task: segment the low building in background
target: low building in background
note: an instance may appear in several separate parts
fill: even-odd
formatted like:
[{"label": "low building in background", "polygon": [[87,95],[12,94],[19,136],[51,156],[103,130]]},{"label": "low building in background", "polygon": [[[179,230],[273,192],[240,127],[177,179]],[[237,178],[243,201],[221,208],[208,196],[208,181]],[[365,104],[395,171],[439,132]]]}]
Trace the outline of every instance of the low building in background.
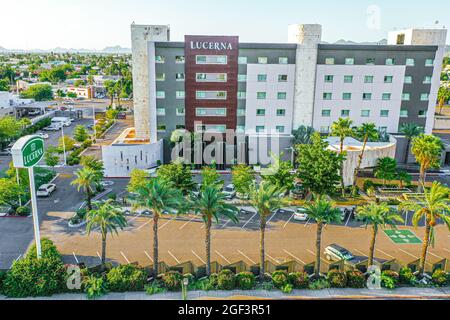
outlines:
[{"label": "low building in background", "polygon": [[67,87],[67,93],[73,93],[77,95],[77,98],[88,99],[92,99],[94,96],[94,89],[91,87],[81,87],[69,86],[71,87]]}]

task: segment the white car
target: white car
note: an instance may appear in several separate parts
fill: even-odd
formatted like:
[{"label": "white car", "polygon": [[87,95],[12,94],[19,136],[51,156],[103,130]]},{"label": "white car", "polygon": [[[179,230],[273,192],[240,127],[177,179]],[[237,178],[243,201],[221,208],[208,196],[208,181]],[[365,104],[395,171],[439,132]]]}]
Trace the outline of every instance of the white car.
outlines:
[{"label": "white car", "polygon": [[43,129],[43,130],[48,131],[57,131],[61,130],[62,126],[63,125],[57,124],[52,124],[52,125]]},{"label": "white car", "polygon": [[107,187],[113,186],[114,185],[114,181],[102,181],[101,180],[100,185],[106,188]]},{"label": "white car", "polygon": [[236,197],[236,193],[235,186],[232,184],[231,184],[227,186],[223,189],[223,194],[224,194],[226,199],[229,200],[231,200]]},{"label": "white car", "polygon": [[66,127],[70,127],[72,123],[72,122],[73,121],[69,120],[65,122],[63,122],[64,127],[65,126]]},{"label": "white car", "polygon": [[42,114],[40,113],[42,112],[38,109],[32,109],[34,110],[29,110],[28,113],[28,115],[33,116]]},{"label": "white car", "polygon": [[54,184],[44,184],[38,189],[37,194],[38,197],[49,197],[56,189],[56,185]]},{"label": "white car", "polygon": [[45,133],[39,132],[41,133],[36,133],[37,136],[39,136],[44,139],[48,139],[49,137],[49,135]]},{"label": "white car", "polygon": [[306,215],[306,209],[304,208],[297,208],[296,212],[295,212],[293,220],[300,221],[304,222],[308,220],[309,218],[307,213]]}]

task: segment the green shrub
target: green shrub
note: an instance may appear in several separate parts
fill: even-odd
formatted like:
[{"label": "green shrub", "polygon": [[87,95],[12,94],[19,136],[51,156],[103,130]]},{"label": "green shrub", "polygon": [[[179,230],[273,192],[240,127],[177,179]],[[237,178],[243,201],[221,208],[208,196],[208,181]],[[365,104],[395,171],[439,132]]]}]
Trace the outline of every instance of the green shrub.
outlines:
[{"label": "green shrub", "polygon": [[106,277],[107,279],[109,290],[113,292],[140,291],[142,291],[146,282],[146,275],[141,269],[134,265],[122,265],[112,269],[108,272]]},{"label": "green shrub", "polygon": [[6,278],[7,273],[2,271],[0,271],[0,294],[3,294],[3,283]]},{"label": "green shrub", "polygon": [[85,149],[86,149],[92,146],[93,145],[93,141],[89,139],[89,140],[84,141],[82,144],[82,148]]},{"label": "green shrub", "polygon": [[388,277],[392,278],[396,286],[398,284],[400,279],[399,275],[400,274],[396,272],[391,270],[387,270],[382,272],[382,276]]},{"label": "green shrub", "polygon": [[243,290],[250,290],[254,288],[256,281],[255,276],[250,272],[243,272],[236,275],[236,283],[237,287]]},{"label": "green shrub", "polygon": [[388,289],[395,289],[396,287],[396,282],[394,278],[384,275],[382,275],[381,278],[381,283],[382,287],[384,287]]},{"label": "green shrub", "polygon": [[175,271],[170,271],[168,272],[162,276],[162,280],[166,288],[170,291],[177,291],[181,290],[181,285],[182,277],[180,273]]},{"label": "green shrub", "polygon": [[275,287],[279,289],[282,289],[287,283],[288,285],[288,276],[287,272],[280,270],[276,271],[272,274],[272,281]]},{"label": "green shrub", "polygon": [[347,286],[350,288],[364,288],[366,285],[366,279],[363,273],[358,270],[349,270],[351,271],[347,271],[346,276],[347,274]]},{"label": "green shrub", "polygon": [[159,284],[156,282],[154,282],[149,285],[146,285],[145,288],[146,294],[151,295],[159,294],[160,293],[164,293],[166,290]]},{"label": "green shrub", "polygon": [[309,284],[309,289],[312,290],[321,290],[325,289],[330,288],[330,284],[327,279],[322,278],[314,281]]},{"label": "green shrub", "polygon": [[413,273],[411,269],[407,267],[405,267],[401,269],[399,273],[399,283],[408,285],[413,283],[414,282],[416,278]]},{"label": "green shrub", "polygon": [[370,188],[375,188],[376,184],[371,180],[365,180],[363,184],[363,189],[366,193]]},{"label": "green shrub", "polygon": [[288,283],[284,285],[281,289],[282,292],[286,294],[290,294],[291,293],[293,289],[293,285],[289,283]]},{"label": "green shrub", "polygon": [[439,269],[435,271],[432,276],[432,281],[436,286],[440,286],[441,287],[446,285],[450,283],[449,280],[450,277],[449,276],[445,271]]},{"label": "green shrub", "polygon": [[[58,250],[57,248],[52,241],[46,238],[42,238],[41,241],[41,248],[42,258],[44,259],[48,259],[56,261],[61,262],[61,255]],[[30,248],[26,256],[26,260],[27,259],[37,260],[37,254],[35,242]]]},{"label": "green shrub", "polygon": [[20,216],[26,216],[30,215],[31,211],[31,209],[29,207],[25,206],[21,206],[16,209],[16,214]]},{"label": "green shrub", "polygon": [[211,291],[216,289],[216,287],[211,281],[211,279],[205,278],[202,279],[194,283],[194,290],[209,291]]},{"label": "green shrub", "polygon": [[102,278],[104,277],[96,277],[92,275],[87,277],[83,280],[83,282],[84,290],[87,295],[88,299],[95,299],[100,297],[104,295],[108,292],[107,282]]},{"label": "green shrub", "polygon": [[338,270],[331,270],[328,274],[327,278],[332,288],[345,288],[347,285],[347,277],[346,273]]},{"label": "green shrub", "polygon": [[308,288],[309,282],[309,278],[307,273],[303,272],[297,272],[289,274],[288,278],[289,282],[290,283],[297,289],[304,289]]},{"label": "green shrub", "polygon": [[209,280],[210,284],[215,288],[217,288],[218,284],[218,274],[214,274],[216,273],[210,275]]},{"label": "green shrub", "polygon": [[236,279],[234,273],[230,270],[225,269],[221,271],[218,275],[217,282],[217,288],[220,290],[233,290],[235,287]]}]

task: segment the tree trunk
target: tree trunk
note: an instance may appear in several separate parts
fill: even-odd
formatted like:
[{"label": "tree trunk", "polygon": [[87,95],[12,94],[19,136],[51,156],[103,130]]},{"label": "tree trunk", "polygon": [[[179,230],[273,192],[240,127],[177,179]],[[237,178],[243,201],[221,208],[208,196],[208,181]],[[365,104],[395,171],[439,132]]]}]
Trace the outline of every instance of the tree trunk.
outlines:
[{"label": "tree trunk", "polygon": [[106,235],[102,235],[102,252],[101,256],[102,264],[102,269],[105,270],[106,258]]},{"label": "tree trunk", "polygon": [[411,140],[412,139],[408,138],[407,143],[406,149],[406,153],[404,163],[407,164],[408,164],[410,150]]},{"label": "tree trunk", "polygon": [[91,211],[93,209],[92,206],[92,197],[91,192],[89,188],[87,188],[86,191],[86,197],[87,207],[88,211]]},{"label": "tree trunk", "polygon": [[361,154],[360,154],[357,166],[354,173],[353,191],[352,192],[353,196],[356,197],[357,195],[357,179],[362,163],[365,151],[367,145],[368,137],[366,136],[364,140],[364,142]]},{"label": "tree trunk", "polygon": [[439,114],[442,115],[442,113],[443,107],[445,102],[443,98],[439,100],[439,105],[440,109]]},{"label": "tree trunk", "polygon": [[377,234],[378,232],[378,228],[375,224],[373,227],[372,234],[370,249],[368,264],[368,268],[369,267],[373,266],[374,256],[375,247]]},{"label": "tree trunk", "polygon": [[425,189],[425,182],[426,174],[424,166],[422,165],[420,169],[419,186],[418,191],[420,192],[418,193],[423,193]]},{"label": "tree trunk", "polygon": [[158,239],[158,229],[159,215],[154,209],[153,220],[153,267],[155,275],[155,277],[157,277],[159,272],[158,268],[159,260],[159,254],[158,250],[159,246]]},{"label": "tree trunk", "polygon": [[208,217],[208,219],[206,223],[205,238],[206,258],[206,272],[207,276],[210,276],[211,274],[211,223],[211,218]]},{"label": "tree trunk", "polygon": [[261,215],[260,230],[260,280],[262,281],[264,280],[265,270],[265,236],[266,220],[265,216]]},{"label": "tree trunk", "polygon": [[[344,175],[344,161],[343,161],[340,169],[341,181],[342,197],[345,197],[345,192]],[[340,152],[341,156],[344,152],[344,141],[345,140],[341,139]]]},{"label": "tree trunk", "polygon": [[425,235],[423,240],[423,244],[421,256],[419,270],[419,274],[424,276],[425,272],[425,265],[430,241],[431,229],[431,220],[429,216],[427,216],[426,221],[426,228]]},{"label": "tree trunk", "polygon": [[321,258],[321,242],[322,230],[323,226],[322,222],[318,222],[317,225],[316,244],[316,257],[315,272],[315,276],[318,277],[320,276]]}]

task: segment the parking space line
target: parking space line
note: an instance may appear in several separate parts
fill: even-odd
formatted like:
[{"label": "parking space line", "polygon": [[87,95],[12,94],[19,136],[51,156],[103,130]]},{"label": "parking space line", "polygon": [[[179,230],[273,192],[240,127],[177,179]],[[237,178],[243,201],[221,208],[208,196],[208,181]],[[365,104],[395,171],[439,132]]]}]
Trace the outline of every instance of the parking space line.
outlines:
[{"label": "parking space line", "polygon": [[275,211],[275,213],[273,213],[273,215],[268,219],[267,224],[270,223],[273,218],[277,215],[278,211]]},{"label": "parking space line", "polygon": [[231,219],[227,221],[222,227],[223,228],[225,228],[232,220]]},{"label": "parking space line", "polygon": [[161,230],[162,229],[170,223],[176,219],[176,216],[174,217],[168,221],[164,224],[159,227],[158,230]]},{"label": "parking space line", "polygon": [[179,228],[179,230],[182,230],[183,229],[190,223],[197,218],[194,218],[196,217],[192,218],[192,219],[188,221]]},{"label": "parking space line", "polygon": [[217,255],[218,255],[223,259],[229,264],[231,264],[231,262],[224,256],[219,252],[217,250],[215,251]]},{"label": "parking space line", "polygon": [[274,264],[279,264],[279,262],[267,253],[266,252],[266,256],[270,259],[276,263]]},{"label": "parking space line", "polygon": [[311,219],[308,219],[304,227],[306,228],[308,226]]},{"label": "parking space line", "polygon": [[404,214],[406,215],[405,222],[405,226],[407,226],[408,222],[409,213],[407,212]]},{"label": "parking space line", "polygon": [[154,261],[153,258],[149,255],[147,251],[144,251],[145,254],[153,264]]},{"label": "parking space line", "polygon": [[102,262],[102,260],[101,256],[98,251],[96,252],[98,257]]},{"label": "parking space line", "polygon": [[399,250],[408,255],[416,259],[420,259],[418,257],[402,249],[399,249]]},{"label": "parking space line", "polygon": [[283,227],[283,228],[287,228],[286,227],[291,221],[294,217],[295,215],[295,213],[293,214],[292,215],[288,220]]},{"label": "parking space line", "polygon": [[433,253],[429,251],[428,252],[429,254],[439,259],[442,259],[443,261],[444,258]]},{"label": "parking space line", "polygon": [[79,264],[79,260],[78,260],[76,255],[74,251],[73,253],[73,256],[77,264]]},{"label": "parking space line", "polygon": [[385,255],[386,256],[392,258],[390,259],[395,259],[395,257],[385,252],[380,249],[376,249],[377,251]]},{"label": "parking space line", "polygon": [[237,250],[237,252],[243,256],[248,260],[254,264],[256,264],[256,262],[254,261],[242,252],[243,251]]},{"label": "parking space line", "polygon": [[[306,249],[306,251],[315,256],[317,256],[315,255],[317,254],[312,251],[308,249]],[[330,262],[326,260],[321,257],[320,258],[321,260],[326,263],[328,263]]]},{"label": "parking space line", "polygon": [[284,249],[283,251],[290,256],[299,262],[300,262],[304,265],[306,265],[306,263],[294,255],[288,251]]},{"label": "parking space line", "polygon": [[203,264],[207,264],[206,263],[195,251],[191,250],[191,251]]},{"label": "parking space line", "polygon": [[450,253],[450,250],[446,248],[444,248],[444,250]]},{"label": "parking space line", "polygon": [[130,264],[130,262],[122,251],[120,252],[123,257],[128,264]]},{"label": "parking space line", "polygon": [[180,264],[180,261],[176,258],[178,257],[176,257],[169,251],[168,250],[169,255],[179,264]]},{"label": "parking space line", "polygon": [[354,249],[354,251],[358,253],[364,255],[362,256],[367,256],[367,254],[363,253],[363,252],[357,249]]},{"label": "parking space line", "polygon": [[139,230],[140,230],[144,227],[152,222],[151,218],[150,220],[145,223],[136,229]]},{"label": "parking space line", "polygon": [[254,218],[259,213],[255,213],[243,226],[241,229],[245,229],[245,228]]},{"label": "parking space line", "polygon": [[347,227],[349,223],[352,216],[352,215],[350,212],[345,225]]}]

